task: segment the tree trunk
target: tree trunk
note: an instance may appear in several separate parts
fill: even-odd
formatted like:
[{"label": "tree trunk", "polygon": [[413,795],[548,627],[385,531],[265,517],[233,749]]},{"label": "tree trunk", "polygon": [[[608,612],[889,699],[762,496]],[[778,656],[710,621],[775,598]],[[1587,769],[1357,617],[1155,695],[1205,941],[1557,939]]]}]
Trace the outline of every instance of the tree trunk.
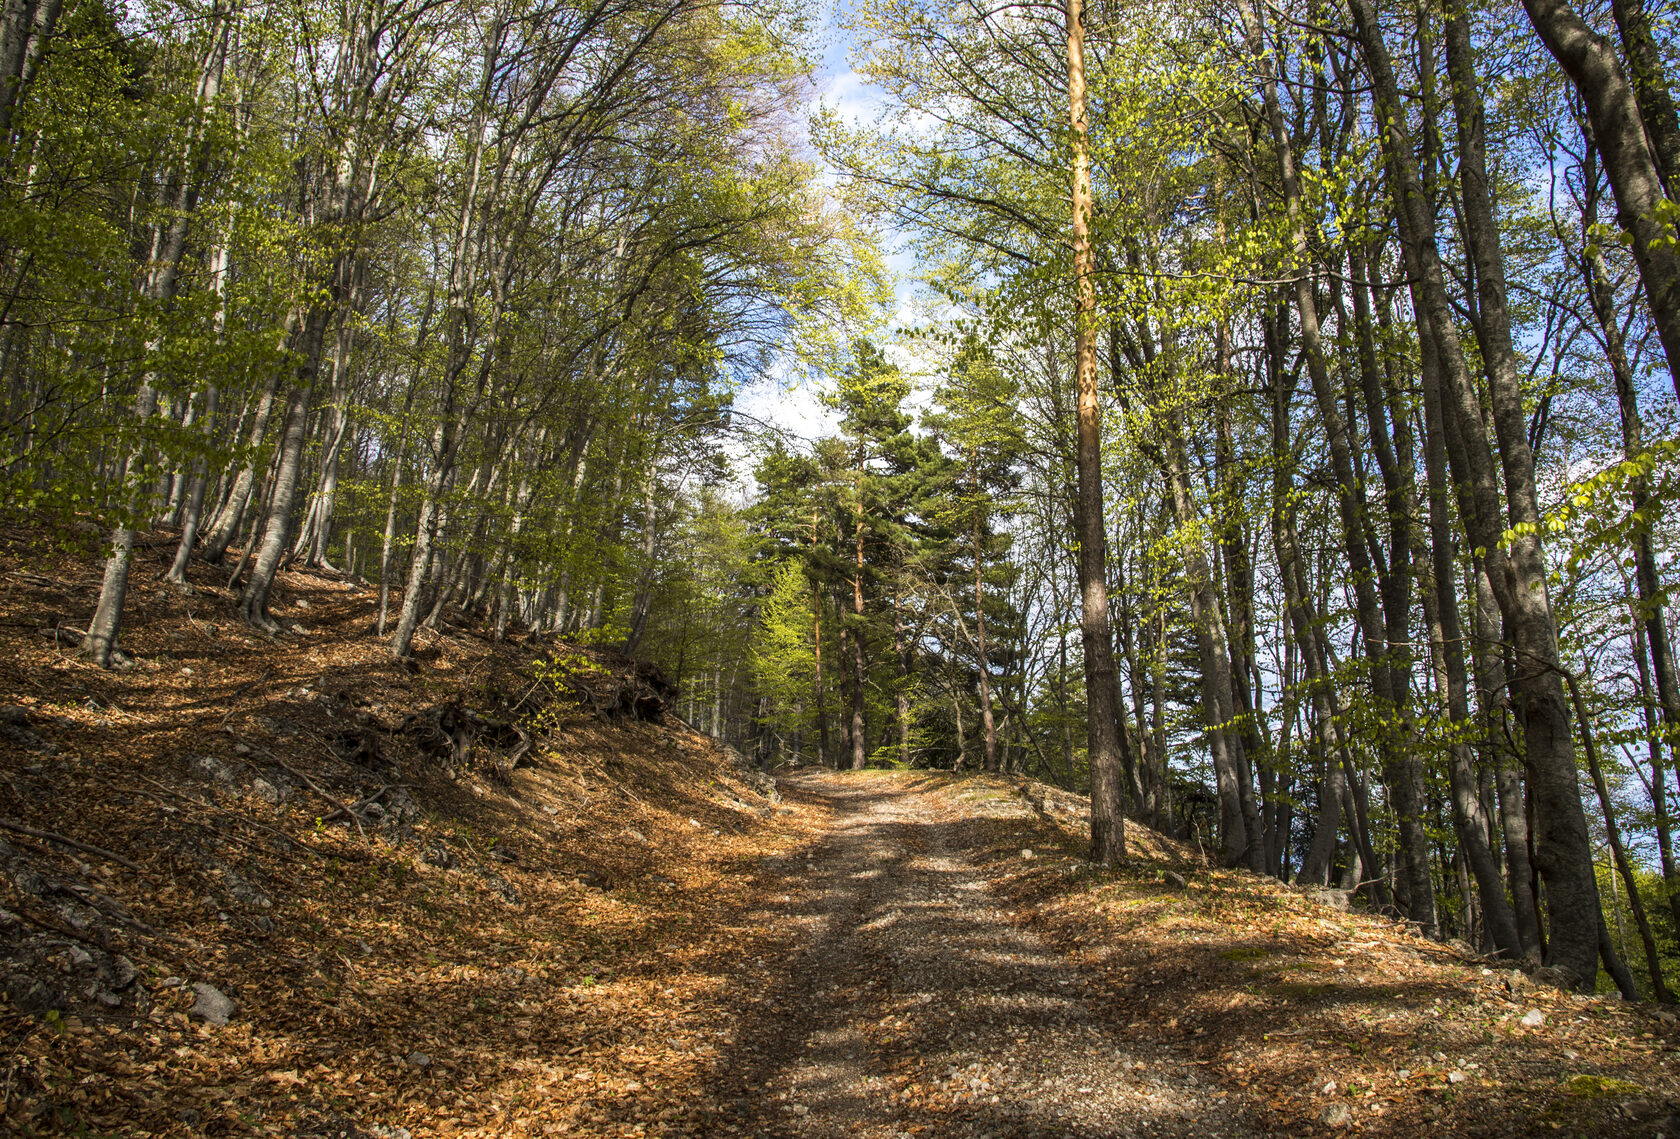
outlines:
[{"label": "tree trunk", "polygon": [[992,705],[991,675],[985,614],[981,497],[975,465],[971,458],[972,491],[976,497],[973,525],[974,589],[976,613],[976,649],[979,677],[979,695],[983,748],[983,771],[997,772],[997,734]]},{"label": "tree trunk", "polygon": [[[1415,288],[1425,344],[1434,341],[1459,423],[1469,469],[1454,478],[1468,487],[1474,500],[1472,540],[1489,558],[1492,584],[1522,666],[1517,691],[1530,783],[1537,806],[1536,862],[1546,883],[1551,912],[1550,963],[1571,973],[1573,985],[1590,990],[1596,976],[1598,953],[1594,916],[1598,908],[1597,888],[1573,752],[1568,709],[1559,674],[1556,639],[1538,534],[1521,536],[1503,556],[1499,482],[1481,425],[1481,402],[1466,368],[1434,236],[1434,224],[1417,178],[1410,137],[1391,62],[1370,0],[1349,0],[1373,83],[1408,271]],[[1492,390],[1492,405],[1513,524],[1537,519],[1532,460],[1526,437],[1527,422],[1511,354],[1496,230],[1492,230],[1478,133],[1461,140],[1467,239],[1479,277],[1484,357]]]},{"label": "tree trunk", "polygon": [[1076,288],[1077,510],[1078,565],[1087,704],[1088,763],[1091,780],[1091,862],[1114,866],[1125,858],[1123,775],[1118,737],[1119,711],[1106,581],[1106,527],[1104,519],[1101,455],[1101,410],[1099,401],[1095,336],[1096,301],[1090,220],[1091,184],[1085,69],[1083,0],[1065,0],[1070,121],[1073,146],[1071,178],[1072,222]]},{"label": "tree trunk", "polygon": [[[262,544],[252,564],[251,573],[238,605],[241,617],[248,623],[271,632],[279,628],[267,609],[274,580],[288,547],[290,524],[296,497],[304,450],[310,397],[313,389],[313,366],[307,364],[301,370],[289,404],[283,430],[269,509],[262,536]],[[313,336],[314,356],[318,359],[320,331],[318,327]],[[316,317],[315,324],[324,323],[324,317]]]},{"label": "tree trunk", "polygon": [[[1593,31],[1565,0],[1522,0],[1531,23],[1578,90],[1587,107],[1590,126],[1612,186],[1618,209],[1617,224],[1631,237],[1633,253],[1676,391],[1680,397],[1680,256],[1676,250],[1674,225],[1663,216],[1667,197],[1635,85],[1631,83],[1611,40]],[[1675,139],[1671,105],[1664,124],[1662,110],[1656,105],[1659,83],[1645,86],[1647,108],[1652,112],[1659,142],[1673,143]],[[1615,12],[1620,21],[1631,14],[1624,4]],[[1641,59],[1635,56],[1636,76]]]},{"label": "tree trunk", "polygon": [[[1648,688],[1654,675],[1662,733],[1673,755],[1680,756],[1680,693],[1668,631],[1666,607],[1650,532],[1649,520],[1636,524],[1631,538],[1637,599],[1634,617],[1644,627],[1643,647],[1636,647],[1642,687]],[[1596,216],[1597,181],[1590,150],[1587,161],[1587,189],[1583,223],[1588,232],[1582,257],[1582,268],[1593,313],[1602,333],[1618,399],[1624,456],[1631,460],[1644,452],[1643,424],[1625,343],[1616,317],[1613,291],[1602,253],[1589,233]],[[1668,774],[1661,742],[1653,737],[1651,795],[1664,882],[1676,929],[1680,931],[1680,877],[1675,870],[1667,795]],[[1633,517],[1643,519],[1647,517],[1648,485],[1642,476],[1629,484]]]}]

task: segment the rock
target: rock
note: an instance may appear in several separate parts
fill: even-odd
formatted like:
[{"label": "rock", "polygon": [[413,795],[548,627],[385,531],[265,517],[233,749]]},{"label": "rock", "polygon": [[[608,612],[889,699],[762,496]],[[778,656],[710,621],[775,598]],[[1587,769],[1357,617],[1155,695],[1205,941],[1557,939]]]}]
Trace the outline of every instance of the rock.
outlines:
[{"label": "rock", "polygon": [[1334,1094],[1338,1087],[1336,1080],[1329,1080],[1321,1089],[1321,1094],[1328,1095]]},{"label": "rock", "polygon": [[258,777],[253,779],[247,789],[249,796],[262,802],[275,806],[282,804],[285,800],[285,796],[280,789],[266,779]]},{"label": "rock", "polygon": [[693,828],[703,829],[704,825],[698,820],[690,818],[685,821]]},{"label": "rock", "polygon": [[1163,881],[1172,889],[1182,891],[1188,891],[1188,882],[1183,876],[1171,870],[1166,870],[1162,874]]},{"label": "rock", "polygon": [[264,891],[232,866],[218,859],[208,860],[208,868],[221,882],[227,898],[243,907],[259,910],[272,908],[272,901]]},{"label": "rock", "polygon": [[30,866],[20,861],[9,868],[9,875],[14,886],[24,894],[40,898],[46,893],[50,886],[47,880]]},{"label": "rock", "polygon": [[1350,911],[1350,891],[1336,889],[1325,887],[1308,887],[1305,892],[1307,897],[1339,911]]},{"label": "rock", "polygon": [[649,845],[649,840],[640,830],[628,829],[623,832],[624,837],[629,840],[642,845]]},{"label": "rock", "polygon": [[407,788],[394,787],[387,791],[383,801],[384,813],[383,825],[388,829],[401,830],[409,827],[420,817],[421,811],[419,802]]},{"label": "rock", "polygon": [[1456,1085],[1463,1082],[1468,1078],[1464,1072],[1455,1070],[1447,1074],[1448,1083]]},{"label": "rock", "polygon": [[1522,1017],[1520,1021],[1522,1026],[1530,1029],[1541,1027],[1545,1022],[1545,1016],[1540,1010],[1530,1008]]},{"label": "rock", "polygon": [[521,898],[516,888],[505,879],[491,871],[484,870],[480,872],[488,886],[507,904],[516,906],[520,904]]},{"label": "rock", "polygon": [[1537,984],[1548,985],[1559,989],[1568,990],[1575,988],[1575,976],[1571,970],[1555,966],[1543,966],[1534,970],[1533,979]]},{"label": "rock", "polygon": [[213,986],[203,982],[197,982],[191,986],[197,998],[188,1013],[211,1024],[221,1026],[226,1025],[237,1008],[237,1004]]},{"label": "rock", "polygon": [[409,1066],[418,1070],[424,1070],[430,1067],[433,1061],[430,1056],[420,1051],[413,1051],[407,1056],[405,1061]]},{"label": "rock", "polygon": [[1344,1103],[1335,1103],[1326,1108],[1320,1117],[1320,1121],[1325,1125],[1332,1128],[1345,1128],[1351,1124],[1351,1109]]},{"label": "rock", "polygon": [[238,794],[238,780],[236,771],[231,765],[217,757],[208,755],[194,755],[188,757],[188,767],[189,775],[209,784],[215,793],[229,795]]},{"label": "rock", "polygon": [[1023,848],[1021,851],[1021,856],[1023,860],[1032,860],[1035,856],[1034,851],[1030,848]]},{"label": "rock", "polygon": [[1504,985],[1508,992],[1513,993],[1521,992],[1534,987],[1531,979],[1519,970],[1513,969],[1505,976]]},{"label": "rock", "polygon": [[59,1007],[61,998],[53,989],[37,978],[25,973],[15,972],[6,976],[4,983],[4,992],[18,1010],[28,1015],[40,1017]]}]

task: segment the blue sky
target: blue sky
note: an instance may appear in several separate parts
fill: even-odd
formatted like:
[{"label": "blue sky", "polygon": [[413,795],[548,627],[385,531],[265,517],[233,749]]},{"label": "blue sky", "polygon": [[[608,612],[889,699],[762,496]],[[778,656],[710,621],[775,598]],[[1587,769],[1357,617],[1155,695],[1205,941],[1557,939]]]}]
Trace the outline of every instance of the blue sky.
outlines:
[{"label": "blue sky", "polygon": [[[883,108],[883,94],[856,74],[848,57],[852,46],[848,34],[837,22],[849,6],[849,0],[824,5],[821,55],[817,72],[815,97],[807,112],[815,112],[819,103],[836,110],[845,121],[872,122]],[[741,391],[736,400],[736,408],[745,415],[764,422],[792,437],[792,441],[809,441],[836,430],[839,418],[823,407],[817,392],[809,381],[794,383],[791,360],[775,379],[752,384]],[[915,297],[915,261],[897,235],[888,235],[888,264],[897,275],[896,290],[898,314],[907,315]]]}]

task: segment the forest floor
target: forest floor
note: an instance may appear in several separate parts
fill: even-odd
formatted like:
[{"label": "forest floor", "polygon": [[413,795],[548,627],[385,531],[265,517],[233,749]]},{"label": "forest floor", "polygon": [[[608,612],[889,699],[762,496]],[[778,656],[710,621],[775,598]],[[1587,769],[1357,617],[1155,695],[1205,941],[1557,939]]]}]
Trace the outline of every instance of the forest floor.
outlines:
[{"label": "forest floor", "polygon": [[142,546],[124,637],[132,666],[106,673],[79,660],[62,628],[86,621],[99,585],[96,563],[39,551],[28,534],[0,538],[0,1135],[335,1135],[350,1139],[525,1135],[1060,1136],[1680,1134],[1680,1031],[1669,1011],[1565,994],[1268,880],[1204,867],[1194,851],[1133,826],[1129,865],[1101,872],[1083,861],[1083,800],[1018,778],[914,772],[783,771],[777,791],[724,747],[678,723],[607,722],[581,707],[550,707],[548,744],[506,780],[488,762],[452,772],[434,758],[410,714],[522,692],[553,644],[494,643],[464,629],[424,633],[414,665],[394,663],[371,633],[376,592],[328,573],[283,573],[275,611],[292,629],[271,639],[234,623],[220,573],[197,570],[190,596],[151,583],[169,545]]}]

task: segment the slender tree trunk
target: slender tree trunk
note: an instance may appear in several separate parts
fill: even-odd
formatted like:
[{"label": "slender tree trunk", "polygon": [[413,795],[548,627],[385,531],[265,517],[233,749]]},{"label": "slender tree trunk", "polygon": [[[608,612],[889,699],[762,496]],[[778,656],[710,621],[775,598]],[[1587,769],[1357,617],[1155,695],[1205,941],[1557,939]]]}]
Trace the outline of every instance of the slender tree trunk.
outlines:
[{"label": "slender tree trunk", "polygon": [[55,34],[63,0],[6,0],[0,19],[0,136],[8,135],[16,108],[24,97],[36,74],[49,42]]},{"label": "slender tree trunk", "polygon": [[[1421,817],[1422,799],[1421,770],[1411,753],[1405,730],[1409,670],[1396,669],[1388,647],[1382,602],[1375,588],[1380,570],[1374,563],[1362,483],[1355,469],[1352,439],[1330,373],[1322,340],[1317,299],[1309,268],[1310,256],[1293,145],[1282,112],[1262,27],[1249,0],[1238,0],[1249,48],[1259,68],[1264,102],[1281,170],[1281,183],[1293,254],[1293,290],[1305,364],[1327,439],[1338,490],[1337,501],[1346,556],[1378,710],[1382,764],[1398,826],[1409,916],[1427,936],[1435,931],[1435,909],[1429,868],[1427,837]],[[1401,550],[1390,548],[1390,561],[1401,561]]]},{"label": "slender tree trunk", "polygon": [[1095,281],[1090,227],[1091,184],[1084,49],[1084,0],[1065,0],[1070,121],[1073,144],[1071,189],[1076,298],[1076,384],[1078,403],[1076,463],[1078,490],[1076,529],[1079,546],[1078,566],[1087,703],[1088,763],[1091,780],[1091,861],[1101,865],[1115,865],[1125,858],[1123,774],[1118,736],[1119,716],[1117,680],[1114,669],[1106,577],[1106,527],[1104,519],[1101,455],[1101,411],[1097,381]]},{"label": "slender tree trunk", "polygon": [[[1574,758],[1567,700],[1563,694],[1543,554],[1537,534],[1518,536],[1507,557],[1501,553],[1502,521],[1498,479],[1481,425],[1481,401],[1468,373],[1434,237],[1434,223],[1418,180],[1408,128],[1390,58],[1370,0],[1349,0],[1373,84],[1409,275],[1414,284],[1427,344],[1433,339],[1458,419],[1469,469],[1454,477],[1469,488],[1474,508],[1470,518],[1472,543],[1488,553],[1493,584],[1522,669],[1517,690],[1530,784],[1537,806],[1536,863],[1545,879],[1551,914],[1550,963],[1571,973],[1573,985],[1590,989],[1596,976],[1598,950],[1594,918],[1599,898]],[[1481,162],[1478,122],[1468,138],[1460,140],[1467,238],[1479,279],[1484,357],[1492,391],[1492,408],[1512,523],[1538,522],[1527,421],[1511,353],[1499,252]]]},{"label": "slender tree trunk", "polygon": [[[305,443],[310,398],[313,388],[313,367],[306,364],[294,387],[282,433],[277,468],[261,545],[252,564],[251,573],[239,602],[239,611],[245,622],[273,632],[278,626],[269,613],[268,603],[274,580],[288,547],[291,518],[296,497]],[[320,331],[315,331],[314,350],[318,357]]]},{"label": "slender tree trunk", "polygon": [[[817,582],[813,580],[812,587],[813,642],[814,699],[819,741],[819,763],[828,767],[832,755],[826,701],[822,651],[822,591]],[[818,510],[812,507],[811,546],[814,555],[818,542]]]},{"label": "slender tree trunk", "polygon": [[1603,774],[1595,741],[1591,733],[1589,718],[1576,683],[1571,677],[1569,687],[1577,706],[1577,720],[1580,726],[1590,775],[1600,803],[1616,873],[1620,875],[1627,892],[1627,898],[1644,951],[1655,999],[1672,1004],[1673,998],[1664,981],[1661,959],[1634,872],[1628,858],[1617,823],[1609,789]]},{"label": "slender tree trunk", "polygon": [[865,610],[863,579],[865,568],[864,543],[864,510],[862,486],[862,458],[860,445],[857,491],[854,574],[852,580],[852,611],[854,626],[850,640],[851,654],[850,757],[852,770],[861,770],[866,766],[868,749],[864,713],[867,668],[862,633]]},{"label": "slender tree trunk", "polygon": [[903,616],[903,601],[895,583],[893,602],[893,648],[897,671],[894,702],[899,762],[902,767],[908,768],[911,757],[911,716],[909,702],[909,687],[911,679],[911,660]]},{"label": "slender tree trunk", "polygon": [[[1680,693],[1669,635],[1665,600],[1648,522],[1636,526],[1631,538],[1637,596],[1635,619],[1643,625],[1643,646],[1636,649],[1642,686],[1648,689],[1653,673],[1663,734],[1674,756],[1680,756]],[[1602,334],[1618,400],[1624,456],[1631,459],[1645,452],[1643,424],[1621,327],[1616,318],[1614,297],[1603,255],[1589,233],[1596,217],[1597,179],[1589,151],[1586,204],[1582,223],[1588,230],[1581,262],[1592,308]],[[1671,821],[1667,801],[1668,774],[1661,743],[1654,738],[1651,749],[1652,763],[1651,795],[1664,882],[1676,930],[1680,930],[1680,881],[1672,853]],[[1635,478],[1629,486],[1632,511],[1635,518],[1647,518],[1648,488],[1645,478]]]},{"label": "slender tree trunk", "polygon": [[[252,458],[242,466],[223,506],[212,525],[201,552],[202,560],[218,565],[239,531],[253,491],[256,474],[256,459]],[[254,413],[248,445],[253,453],[259,452],[266,437],[273,406],[278,394],[283,372],[279,367],[271,371]],[[288,314],[283,333],[283,343],[290,340],[295,323],[295,314]]]},{"label": "slender tree trunk", "polygon": [[[1630,82],[1611,40],[1591,30],[1566,0],[1522,0],[1531,23],[1581,95],[1587,107],[1592,134],[1603,157],[1618,207],[1617,224],[1631,237],[1633,254],[1676,390],[1680,397],[1680,253],[1676,249],[1675,226],[1663,215],[1667,197],[1634,84]],[[1656,103],[1657,85],[1644,87],[1659,141],[1672,144],[1675,138],[1671,107],[1666,124]],[[1623,20],[1630,14],[1625,5],[1616,14]]]},{"label": "slender tree trunk", "polygon": [[985,609],[981,498],[977,472],[971,459],[972,492],[975,496],[973,527],[974,586],[976,615],[976,648],[979,676],[979,695],[983,748],[983,771],[994,772],[998,769],[997,750],[997,732],[993,714],[990,667]]}]

